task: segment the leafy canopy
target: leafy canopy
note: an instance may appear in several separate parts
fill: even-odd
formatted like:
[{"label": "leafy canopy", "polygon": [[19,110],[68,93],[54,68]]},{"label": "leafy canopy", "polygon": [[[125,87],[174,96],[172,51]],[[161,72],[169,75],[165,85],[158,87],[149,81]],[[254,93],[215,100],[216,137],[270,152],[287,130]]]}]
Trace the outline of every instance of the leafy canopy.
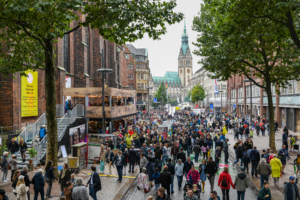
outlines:
[{"label": "leafy canopy", "polygon": [[154,94],[154,98],[157,98],[157,101],[161,103],[154,103],[152,102],[153,107],[156,107],[160,105],[165,106],[163,105],[167,104],[168,101],[167,96],[167,90],[165,86],[164,82],[162,82],[157,91],[155,95]]},{"label": "leafy canopy", "polygon": [[191,100],[192,102],[203,101],[204,98],[206,97],[205,92],[203,88],[204,87],[202,87],[198,85],[197,85],[193,87],[191,94]]}]

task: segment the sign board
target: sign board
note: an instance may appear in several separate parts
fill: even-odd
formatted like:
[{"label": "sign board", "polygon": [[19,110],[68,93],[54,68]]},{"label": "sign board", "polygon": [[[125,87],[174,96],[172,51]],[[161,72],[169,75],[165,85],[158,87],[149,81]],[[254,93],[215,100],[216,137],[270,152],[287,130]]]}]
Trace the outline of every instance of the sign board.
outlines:
[{"label": "sign board", "polygon": [[21,79],[21,117],[25,117],[38,116],[38,71],[29,70],[25,72],[27,76],[22,76]]},{"label": "sign board", "polygon": [[233,108],[236,108],[236,105],[234,103]]},{"label": "sign board", "polygon": [[67,153],[64,145],[63,145],[61,146],[60,146],[63,158],[66,158],[67,157]]},{"label": "sign board", "polygon": [[213,104],[210,104],[210,109],[213,109]]},{"label": "sign board", "polygon": [[156,103],[157,103],[157,98],[153,98],[153,102]]}]

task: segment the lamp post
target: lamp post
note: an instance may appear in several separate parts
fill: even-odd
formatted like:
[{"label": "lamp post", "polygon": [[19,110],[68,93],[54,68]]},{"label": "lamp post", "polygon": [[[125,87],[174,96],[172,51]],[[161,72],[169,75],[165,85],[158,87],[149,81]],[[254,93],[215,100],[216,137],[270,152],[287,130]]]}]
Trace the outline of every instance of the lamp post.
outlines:
[{"label": "lamp post", "polygon": [[153,89],[153,87],[146,87],[147,90],[148,88],[148,117],[150,118],[149,110],[150,104],[150,89]]},{"label": "lamp post", "polygon": [[[222,95],[223,91],[217,91],[222,94],[220,94],[221,96],[221,112],[219,113],[222,113]],[[221,86],[222,86],[222,85],[221,84]]]},{"label": "lamp post", "polygon": [[112,73],[113,71],[112,69],[102,68],[103,69],[99,69],[96,71],[102,74],[102,133],[104,134],[106,132],[105,127],[106,129],[105,123],[106,119],[104,118],[106,118],[105,111],[105,91],[104,93],[105,87],[104,78],[106,73]]},{"label": "lamp post", "polygon": [[[249,126],[251,126],[252,122],[252,83],[249,79],[245,79],[244,82],[250,82],[250,111],[251,109],[250,116],[250,121],[249,124],[250,122]],[[250,74],[252,80],[252,68],[250,69],[251,71],[251,76]]]}]

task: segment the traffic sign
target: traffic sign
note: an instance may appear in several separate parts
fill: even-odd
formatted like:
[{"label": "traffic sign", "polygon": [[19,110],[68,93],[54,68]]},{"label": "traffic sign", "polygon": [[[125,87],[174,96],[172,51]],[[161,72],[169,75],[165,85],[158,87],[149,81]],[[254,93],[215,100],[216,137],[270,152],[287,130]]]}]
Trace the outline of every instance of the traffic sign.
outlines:
[{"label": "traffic sign", "polygon": [[156,103],[157,103],[157,98],[153,98],[153,102]]}]

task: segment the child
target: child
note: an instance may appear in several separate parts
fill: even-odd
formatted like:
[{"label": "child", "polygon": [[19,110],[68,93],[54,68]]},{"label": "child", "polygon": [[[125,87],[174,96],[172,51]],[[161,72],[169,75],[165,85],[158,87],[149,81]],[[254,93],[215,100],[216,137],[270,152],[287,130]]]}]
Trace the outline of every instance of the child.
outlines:
[{"label": "child", "polygon": [[300,169],[300,154],[298,154],[296,159],[294,160],[294,164],[296,164],[297,170],[296,175],[297,175]]},{"label": "child", "polygon": [[200,191],[196,184],[194,184],[193,187],[193,191],[194,195],[198,197],[199,200],[200,198]]},{"label": "child", "polygon": [[155,190],[157,194],[157,190],[158,190],[160,186],[159,177],[160,175],[158,166],[157,168],[156,166],[155,171],[152,177],[153,177],[155,184]]},{"label": "child", "polygon": [[73,187],[75,187],[76,186],[75,181],[76,181],[76,177],[74,173],[72,173],[71,176],[71,180],[69,180],[73,183]]},{"label": "child", "polygon": [[248,156],[248,152],[246,148],[245,149],[243,153],[243,156],[242,160],[244,164],[245,173],[247,168],[247,174],[249,172],[248,163],[250,162],[250,158]]},{"label": "child", "polygon": [[253,130],[254,129],[250,128],[250,138],[253,138]]},{"label": "child", "polygon": [[293,152],[295,152],[294,149],[295,141],[295,137],[294,139],[292,135],[289,136],[291,136],[290,141],[290,151],[291,153],[293,149]]}]

